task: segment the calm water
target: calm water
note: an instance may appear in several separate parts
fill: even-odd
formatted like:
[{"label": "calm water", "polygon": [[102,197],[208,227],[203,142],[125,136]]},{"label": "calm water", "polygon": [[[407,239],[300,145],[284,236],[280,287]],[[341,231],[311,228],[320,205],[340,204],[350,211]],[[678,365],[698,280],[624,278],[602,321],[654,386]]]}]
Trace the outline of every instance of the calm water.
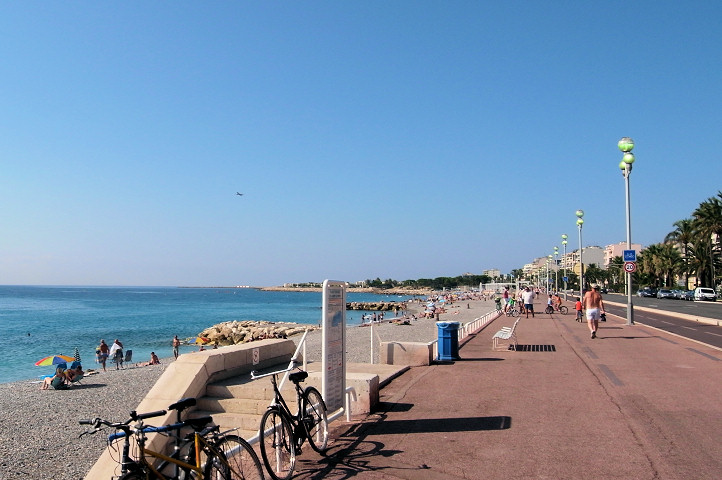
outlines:
[{"label": "calm water", "polygon": [[[73,355],[75,347],[79,349],[84,368],[97,368],[95,361],[95,349],[102,337],[110,345],[115,338],[120,339],[126,350],[133,349],[133,362],[147,361],[152,350],[162,358],[172,356],[171,340],[174,334],[183,339],[195,336],[204,329],[216,323],[234,320],[261,320],[318,324],[321,317],[321,292],[266,292],[253,289],[176,288],[144,287],[62,287],[0,286],[0,351],[5,359],[0,364],[0,383],[35,378],[39,375],[52,373],[53,367],[38,367],[33,364],[43,357],[54,354]],[[410,297],[389,297],[370,294],[348,293],[347,301],[403,300]],[[349,324],[359,323],[361,312],[348,311],[347,318]],[[193,347],[180,347],[190,352]]]}]

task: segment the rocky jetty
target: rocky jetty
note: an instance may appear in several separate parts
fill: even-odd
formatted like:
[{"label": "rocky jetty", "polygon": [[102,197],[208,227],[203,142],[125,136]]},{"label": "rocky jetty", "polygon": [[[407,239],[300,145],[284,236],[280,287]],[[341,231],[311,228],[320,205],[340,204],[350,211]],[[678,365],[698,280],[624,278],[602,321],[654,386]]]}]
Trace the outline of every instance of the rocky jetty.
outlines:
[{"label": "rocky jetty", "polygon": [[406,310],[406,306],[405,303],[393,302],[347,302],[346,310],[351,310],[378,311],[397,311]]},{"label": "rocky jetty", "polygon": [[311,325],[292,323],[279,323],[267,321],[248,321],[232,321],[220,323],[206,329],[199,333],[198,337],[208,339],[207,345],[213,345],[216,343],[220,346],[232,345],[251,342],[257,340],[272,338],[285,338],[305,332],[307,330],[316,330],[318,327]]}]

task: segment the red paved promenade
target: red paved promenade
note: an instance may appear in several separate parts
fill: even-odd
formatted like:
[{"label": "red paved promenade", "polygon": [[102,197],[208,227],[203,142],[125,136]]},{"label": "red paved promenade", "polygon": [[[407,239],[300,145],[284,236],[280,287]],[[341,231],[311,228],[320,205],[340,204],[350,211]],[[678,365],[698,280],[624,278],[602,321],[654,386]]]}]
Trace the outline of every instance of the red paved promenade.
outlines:
[{"label": "red paved promenade", "polygon": [[513,318],[501,317],[467,340],[460,348],[461,361],[411,369],[383,389],[381,410],[353,425],[334,423],[334,442],[326,460],[307,450],[299,460],[296,478],[359,479],[712,479],[722,478],[722,351],[639,325],[628,327],[623,319],[608,314],[608,322],[600,324],[599,338],[591,340],[586,324],[576,323],[572,314],[566,316],[538,314],[535,319],[522,317],[517,331],[520,345],[552,345],[555,351],[493,351],[491,338],[499,328],[513,324]]}]

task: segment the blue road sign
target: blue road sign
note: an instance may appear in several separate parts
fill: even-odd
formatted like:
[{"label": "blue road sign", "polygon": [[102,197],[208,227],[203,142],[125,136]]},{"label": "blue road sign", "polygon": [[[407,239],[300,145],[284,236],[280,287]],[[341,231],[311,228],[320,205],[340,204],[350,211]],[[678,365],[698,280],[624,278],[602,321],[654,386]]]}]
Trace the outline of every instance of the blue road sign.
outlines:
[{"label": "blue road sign", "polygon": [[564,282],[568,282],[568,277],[566,276],[564,276],[563,279]]},{"label": "blue road sign", "polygon": [[626,262],[635,262],[637,261],[636,256],[636,251],[634,250],[623,250],[623,261]]}]

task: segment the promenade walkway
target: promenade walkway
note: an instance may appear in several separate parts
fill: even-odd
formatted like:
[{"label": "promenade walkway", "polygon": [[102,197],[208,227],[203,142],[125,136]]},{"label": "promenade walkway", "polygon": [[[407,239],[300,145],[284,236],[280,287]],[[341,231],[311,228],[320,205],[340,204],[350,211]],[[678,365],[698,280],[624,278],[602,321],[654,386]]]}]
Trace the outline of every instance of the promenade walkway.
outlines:
[{"label": "promenade walkway", "polygon": [[722,477],[722,351],[641,326],[626,326],[623,319],[610,315],[601,325],[598,339],[591,339],[586,324],[574,322],[574,315],[541,314],[529,319],[522,317],[518,329],[519,344],[552,346],[543,351],[492,351],[492,337],[499,328],[513,324],[513,318],[501,317],[467,340],[460,348],[460,362],[412,368],[383,388],[381,410],[352,424],[334,423],[334,439],[327,458],[321,458],[307,448],[299,459],[297,479],[569,479],[716,479]]}]

